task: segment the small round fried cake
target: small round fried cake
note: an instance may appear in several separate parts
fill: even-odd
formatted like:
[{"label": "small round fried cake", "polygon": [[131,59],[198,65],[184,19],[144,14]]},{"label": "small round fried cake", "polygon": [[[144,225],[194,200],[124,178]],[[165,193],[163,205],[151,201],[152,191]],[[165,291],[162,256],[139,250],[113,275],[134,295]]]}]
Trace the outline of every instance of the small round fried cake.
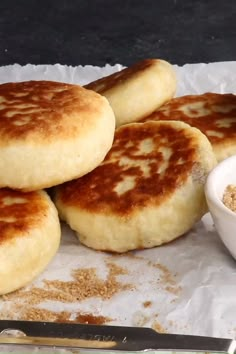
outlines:
[{"label": "small round fried cake", "polygon": [[45,191],[40,191],[25,193],[4,188],[0,190],[0,295],[8,293],[25,286],[44,270],[55,254],[59,246],[61,231],[57,210]]},{"label": "small round fried cake", "polygon": [[203,187],[208,172],[215,166],[216,160],[209,141],[199,130],[181,122],[149,122],[145,123],[132,123],[121,127],[117,129],[113,146],[102,164],[89,174],[78,179],[56,187],[55,201],[61,217],[76,231],[81,242],[94,249],[117,252],[154,247],[170,241],[184,234],[201,218],[206,211],[206,205]]},{"label": "small round fried cake", "polygon": [[213,147],[214,152],[218,161],[220,161],[232,155],[236,154],[236,95],[230,94],[205,93],[200,95],[188,95],[172,99],[167,103],[150,115],[140,120],[143,122],[151,120],[176,120],[185,122],[194,127],[198,128],[207,136]]},{"label": "small round fried cake", "polygon": [[0,187],[7,187],[29,191],[41,189],[53,186],[83,175],[97,166],[104,158],[111,146],[114,137],[115,119],[113,112],[108,102],[105,98],[94,92],[85,89],[80,86],[48,81],[27,81],[29,82],[8,83],[0,85]]},{"label": "small round fried cake", "polygon": [[118,126],[136,121],[155,110],[173,97],[176,90],[176,74],[171,64],[163,60],[155,59],[145,59],[133,65],[118,72],[95,81],[85,86],[87,88],[95,91],[103,95],[108,99],[115,114],[116,120],[116,126]]}]

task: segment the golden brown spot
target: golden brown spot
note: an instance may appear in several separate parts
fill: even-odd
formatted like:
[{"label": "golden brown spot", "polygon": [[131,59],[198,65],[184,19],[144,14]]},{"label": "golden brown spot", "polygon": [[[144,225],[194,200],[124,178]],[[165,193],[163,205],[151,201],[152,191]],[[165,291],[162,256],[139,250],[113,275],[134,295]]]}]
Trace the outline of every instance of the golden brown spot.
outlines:
[{"label": "golden brown spot", "polygon": [[118,214],[127,215],[137,208],[142,208],[149,204],[153,204],[157,205],[167,199],[179,187],[186,181],[194,168],[194,165],[197,158],[197,149],[192,135],[182,128],[178,130],[169,124],[157,124],[153,122],[143,124],[133,124],[124,126],[116,130],[114,142],[112,147],[102,164],[90,173],[76,180],[66,183],[59,188],[59,198],[61,198],[63,203],[74,206],[78,206],[87,210],[104,213],[111,211]]},{"label": "golden brown spot", "polygon": [[5,188],[0,190],[0,244],[12,239],[17,235],[17,238],[24,233],[24,237],[27,237],[27,232],[33,227],[39,223],[41,223],[43,218],[47,212],[48,208],[47,201],[38,192],[34,192],[24,193],[18,191],[14,191],[10,189]]},{"label": "golden brown spot", "polygon": [[84,86],[84,87],[88,89],[93,90],[102,94],[104,92],[110,89],[118,84],[121,84],[128,79],[133,76],[138,72],[139,73],[148,69],[156,62],[157,62],[157,59],[145,59],[133,65],[131,66],[133,67],[126,68],[120,71],[92,82]]},{"label": "golden brown spot", "polygon": [[142,119],[141,122],[144,122],[152,120],[176,120],[184,122],[200,130],[208,137],[210,142],[216,144],[223,140],[229,140],[236,137],[236,95],[232,94],[226,94],[207,93],[200,95],[188,95],[172,99],[150,115]]}]

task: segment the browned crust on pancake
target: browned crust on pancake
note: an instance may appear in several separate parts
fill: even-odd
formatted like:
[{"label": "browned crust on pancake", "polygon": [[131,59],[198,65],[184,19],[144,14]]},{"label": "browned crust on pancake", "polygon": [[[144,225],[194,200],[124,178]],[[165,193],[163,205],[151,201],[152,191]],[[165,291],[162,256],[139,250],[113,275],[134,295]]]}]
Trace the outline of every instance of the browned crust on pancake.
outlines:
[{"label": "browned crust on pancake", "polygon": [[140,74],[154,65],[160,60],[156,59],[146,59],[136,63],[130,67],[124,69],[120,71],[92,82],[84,86],[86,88],[100,93],[101,94],[120,84],[122,85],[122,84],[130,78],[134,76],[138,73]]},{"label": "browned crust on pancake", "polygon": [[49,207],[46,198],[42,196],[40,192],[33,192],[23,193],[9,189],[5,188],[0,189],[0,246],[7,242],[12,241],[14,242],[14,238],[25,237],[29,234],[29,231],[33,228],[39,227],[42,223],[42,221],[47,213]]},{"label": "browned crust on pancake", "polygon": [[[25,82],[0,84],[0,142],[11,140],[24,139],[31,138],[50,141],[50,139],[61,137],[65,139],[77,136],[80,129],[84,131],[89,124],[84,122],[85,118],[87,121],[91,112],[96,112],[99,108],[98,101],[103,99],[99,95],[80,86],[50,81],[29,81]],[[78,125],[78,115],[81,115],[80,121]],[[74,122],[75,115],[77,119]],[[91,120],[90,124],[94,124]]]},{"label": "browned crust on pancake", "polygon": [[[114,142],[112,147],[102,164],[90,173],[76,180],[64,184],[58,188],[58,197],[64,205],[81,208],[91,212],[102,213],[112,213],[127,217],[138,209],[140,210],[148,205],[157,205],[162,203],[169,198],[172,193],[185,182],[198,163],[198,147],[196,147],[196,141],[190,129],[173,127],[173,124],[164,123],[162,124],[156,124],[156,122],[148,122],[144,124],[135,123],[123,126],[116,130]],[[118,184],[126,177],[130,177],[135,179],[135,187],[120,195],[115,190]],[[148,164],[149,174],[146,176],[139,165],[133,166],[126,165],[121,163],[121,158],[128,158]],[[167,147],[172,149],[168,167],[163,176],[158,170],[164,162],[164,158],[161,149]],[[153,144],[153,150],[142,154],[138,148],[140,143],[146,139],[152,138]]]},{"label": "browned crust on pancake", "polygon": [[[146,122],[152,120],[156,121],[161,120],[176,120],[184,122],[192,126],[197,128],[208,137],[209,141],[215,146],[222,143],[226,145],[230,144],[232,140],[236,140],[236,95],[232,94],[205,93],[200,95],[188,95],[172,99],[156,111],[140,120],[140,122]],[[189,107],[188,108],[189,115],[181,110],[183,106]],[[229,125],[222,124],[224,119],[229,119]],[[204,110],[205,114],[199,117],[200,109]],[[197,108],[198,103],[201,105]]]}]

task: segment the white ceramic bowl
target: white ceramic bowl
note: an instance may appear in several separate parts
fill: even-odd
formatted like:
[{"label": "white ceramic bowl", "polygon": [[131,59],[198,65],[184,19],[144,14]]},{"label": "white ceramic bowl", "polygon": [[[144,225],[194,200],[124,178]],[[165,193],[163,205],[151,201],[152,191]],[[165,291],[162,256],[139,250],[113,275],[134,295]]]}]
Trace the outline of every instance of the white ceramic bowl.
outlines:
[{"label": "white ceramic bowl", "polygon": [[221,162],[212,170],[208,176],[205,186],[205,192],[207,203],[217,231],[220,237],[232,256],[236,259],[236,213],[232,211],[223,204],[222,200],[225,189],[230,183],[236,186],[236,154],[226,159]]}]

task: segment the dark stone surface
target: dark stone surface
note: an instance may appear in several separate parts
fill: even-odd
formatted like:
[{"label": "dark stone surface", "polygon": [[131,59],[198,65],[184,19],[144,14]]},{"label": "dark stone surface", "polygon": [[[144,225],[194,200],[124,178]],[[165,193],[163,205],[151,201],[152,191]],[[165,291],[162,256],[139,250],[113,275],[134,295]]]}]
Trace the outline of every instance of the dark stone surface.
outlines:
[{"label": "dark stone surface", "polygon": [[37,64],[58,63],[72,65],[86,64],[99,65],[119,63],[128,65],[142,58],[155,57],[163,58],[175,64],[181,65],[185,63],[206,62],[236,59],[236,0],[191,0],[125,0],[40,0],[0,0],[0,65],[17,63],[22,64],[30,63]]}]

